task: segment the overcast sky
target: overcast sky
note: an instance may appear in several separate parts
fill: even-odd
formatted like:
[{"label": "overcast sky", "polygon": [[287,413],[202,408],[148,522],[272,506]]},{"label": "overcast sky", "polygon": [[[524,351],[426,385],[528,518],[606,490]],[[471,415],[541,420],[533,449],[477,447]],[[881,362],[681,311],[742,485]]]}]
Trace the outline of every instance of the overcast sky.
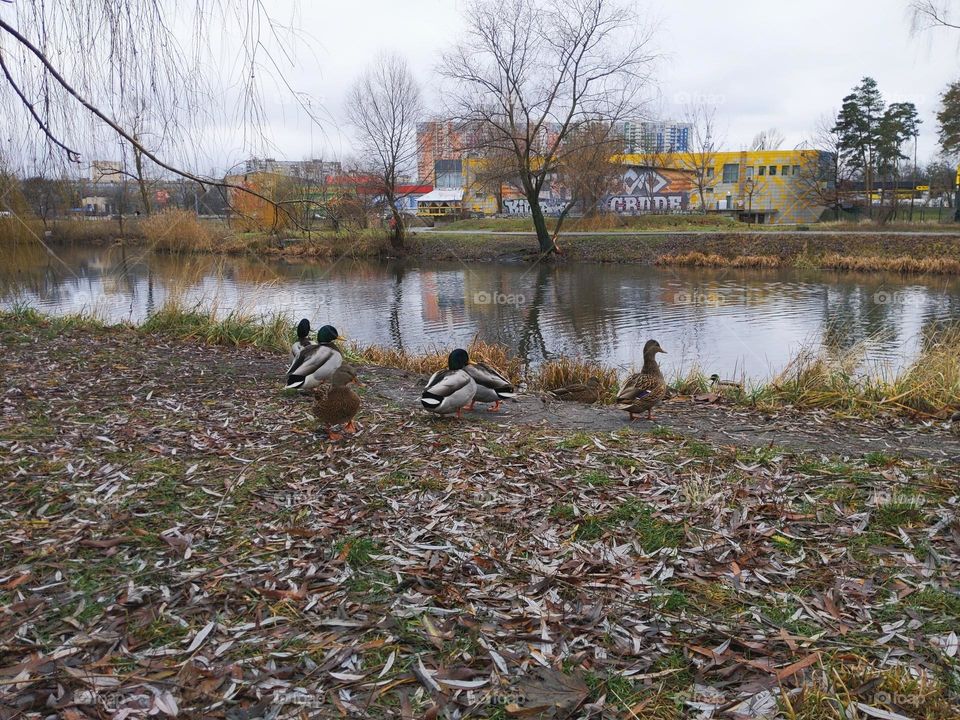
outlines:
[{"label": "overcast sky", "polygon": [[[960,76],[960,31],[933,31],[916,38],[910,35],[906,0],[808,0],[804,2],[755,0],[721,3],[710,0],[688,0],[669,3],[637,2],[638,11],[658,25],[655,42],[663,57],[657,70],[658,109],[663,116],[678,115],[687,97],[708,96],[717,99],[719,124],[728,149],[741,149],[759,130],[777,126],[786,137],[785,147],[792,147],[809,135],[821,115],[838,109],[841,99],[865,74],[875,77],[886,101],[913,101],[923,119],[919,155],[923,162],[936,152],[935,112],[945,84]],[[462,0],[360,0],[352,2],[301,2],[295,14],[293,2],[277,0],[268,4],[272,15],[312,35],[313,49],[305,43],[296,48],[299,67],[289,75],[295,88],[312,96],[328,113],[323,129],[310,127],[293,103],[285,101],[271,110],[271,132],[277,157],[340,156],[349,153],[349,140],[342,131],[343,99],[353,79],[379,50],[395,50],[406,56],[422,85],[429,103],[437,105],[434,68],[443,49],[455,40],[461,29]]]}]

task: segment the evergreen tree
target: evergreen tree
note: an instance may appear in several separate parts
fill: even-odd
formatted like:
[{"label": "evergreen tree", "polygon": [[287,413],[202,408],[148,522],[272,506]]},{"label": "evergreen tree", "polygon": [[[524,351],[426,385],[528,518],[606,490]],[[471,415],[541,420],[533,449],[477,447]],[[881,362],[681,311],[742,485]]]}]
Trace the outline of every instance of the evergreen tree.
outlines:
[{"label": "evergreen tree", "polygon": [[851,93],[844,98],[834,130],[840,136],[841,152],[854,168],[863,173],[867,195],[871,195],[878,158],[877,151],[880,142],[880,125],[883,118],[885,104],[874,78],[864,77]]},{"label": "evergreen tree", "polygon": [[899,175],[899,161],[907,158],[902,151],[903,145],[918,134],[921,122],[916,107],[913,103],[892,103],[884,112],[878,127],[877,162],[879,171],[889,175]]},{"label": "evergreen tree", "polygon": [[939,138],[942,150],[947,156],[955,156],[960,154],[960,80],[950,84],[941,97],[941,108],[937,115],[939,126]]}]

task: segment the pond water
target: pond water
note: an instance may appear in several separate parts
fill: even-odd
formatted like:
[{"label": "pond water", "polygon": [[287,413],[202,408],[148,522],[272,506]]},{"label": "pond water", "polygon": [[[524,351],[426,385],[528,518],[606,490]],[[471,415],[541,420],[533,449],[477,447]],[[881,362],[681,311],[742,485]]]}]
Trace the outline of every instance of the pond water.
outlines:
[{"label": "pond water", "polygon": [[960,280],[951,277],[832,273],[824,271],[696,269],[600,264],[538,264],[341,261],[333,263],[302,263],[248,258],[162,255],[137,247],[54,248],[54,253],[32,246],[3,250],[0,259],[0,305],[28,304],[46,313],[94,312],[106,319],[140,321],[172,296],[222,313],[234,309],[258,313],[283,312],[292,322],[308,316],[315,327],[331,322],[350,340],[394,346],[413,351],[468,344],[473,337],[506,344],[532,363],[555,355],[576,355],[623,368],[642,363],[642,344],[655,337],[668,352],[661,363],[669,374],[696,367],[731,378],[761,380],[781,369],[802,347],[823,348],[838,354],[863,345],[867,365],[893,370],[911,361],[923,330],[945,320],[960,320]]}]

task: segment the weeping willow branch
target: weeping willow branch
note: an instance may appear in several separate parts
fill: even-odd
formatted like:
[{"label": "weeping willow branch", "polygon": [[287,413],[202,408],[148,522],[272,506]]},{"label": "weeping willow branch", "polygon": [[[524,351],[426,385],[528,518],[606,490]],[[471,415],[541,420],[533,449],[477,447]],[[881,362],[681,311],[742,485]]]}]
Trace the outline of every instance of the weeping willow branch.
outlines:
[{"label": "weeping willow branch", "polygon": [[3,53],[0,51],[0,66],[6,79],[44,134],[52,143],[64,150],[70,162],[80,163],[80,154],[66,145],[54,136],[52,132],[36,111],[12,76],[6,64]]},{"label": "weeping willow branch", "polygon": [[[240,191],[267,203],[283,214],[296,226],[301,226],[287,209],[273,200],[245,186],[203,177],[169,164],[143,145],[140,141],[78,92],[63,76],[40,49],[10,24],[0,18],[0,29],[12,37],[30,53],[36,57],[50,77],[87,110],[125,140],[138,152],[149,159],[159,167],[181,177],[198,183],[204,189],[209,186]],[[50,140],[66,151],[71,160],[78,162],[80,155],[55,138],[49,128],[43,123],[11,77],[8,70],[4,64],[4,73],[22,101],[26,104],[35,120]]]}]

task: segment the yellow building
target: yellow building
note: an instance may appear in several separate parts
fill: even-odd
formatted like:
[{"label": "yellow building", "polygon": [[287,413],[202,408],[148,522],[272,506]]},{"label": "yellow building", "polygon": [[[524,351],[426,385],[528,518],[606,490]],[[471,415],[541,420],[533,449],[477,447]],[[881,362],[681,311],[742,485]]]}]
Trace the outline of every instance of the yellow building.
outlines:
[{"label": "yellow building", "polygon": [[[699,191],[696,187],[691,192],[689,206],[693,211],[705,205],[707,211],[733,215],[746,222],[773,224],[809,223],[818,221],[824,210],[811,191],[811,167],[820,162],[822,153],[812,150],[771,150],[767,151],[739,151],[714,153],[705,163],[704,157],[691,153],[662,154],[655,159],[664,167],[686,170],[696,175],[698,167],[706,165],[704,201],[701,206]],[[628,155],[623,157],[623,163],[637,165],[651,162],[648,155]]]},{"label": "yellow building", "polygon": [[[631,215],[662,212],[700,212],[702,207],[709,213],[726,214],[749,223],[778,224],[812,223],[819,220],[824,210],[812,190],[811,169],[821,163],[822,153],[811,150],[717,152],[706,158],[692,153],[628,154],[615,156],[612,160],[624,166],[623,188],[604,200],[605,209],[611,212]],[[491,183],[482,181],[486,161],[478,158],[464,158],[461,178],[462,202],[457,211],[473,215],[491,215],[498,211],[497,199],[490,190]],[[500,212],[525,214],[524,203],[515,187],[505,183],[501,187]],[[548,183],[540,197],[546,213],[564,205],[565,190]],[[705,166],[704,200],[701,204],[697,169]],[[441,214],[435,209],[428,214]]]}]

